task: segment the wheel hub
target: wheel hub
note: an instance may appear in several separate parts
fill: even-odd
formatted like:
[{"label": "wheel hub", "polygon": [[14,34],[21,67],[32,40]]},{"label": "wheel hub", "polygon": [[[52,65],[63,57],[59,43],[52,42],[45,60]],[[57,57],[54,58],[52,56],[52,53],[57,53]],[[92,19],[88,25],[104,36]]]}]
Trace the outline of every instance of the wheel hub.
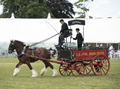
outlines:
[{"label": "wheel hub", "polygon": [[67,68],[65,66],[64,70],[67,71]]},{"label": "wheel hub", "polygon": [[103,67],[103,64],[101,63],[99,63],[99,67]]}]

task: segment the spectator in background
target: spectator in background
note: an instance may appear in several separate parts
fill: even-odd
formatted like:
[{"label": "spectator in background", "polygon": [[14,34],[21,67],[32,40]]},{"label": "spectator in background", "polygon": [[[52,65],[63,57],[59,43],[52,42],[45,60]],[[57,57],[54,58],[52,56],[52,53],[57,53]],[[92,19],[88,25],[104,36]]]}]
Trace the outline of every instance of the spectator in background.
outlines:
[{"label": "spectator in background", "polygon": [[99,47],[99,44],[97,44],[96,47]]},{"label": "spectator in background", "polygon": [[52,49],[52,48],[53,47],[49,48],[49,51],[53,50]]},{"label": "spectator in background", "polygon": [[112,44],[110,44],[109,49],[109,51],[113,50],[113,48]]},{"label": "spectator in background", "polygon": [[109,49],[109,56],[111,60],[113,58],[114,50],[113,46],[110,44]]},{"label": "spectator in background", "polygon": [[119,53],[120,55],[120,47],[117,51],[117,53]]},{"label": "spectator in background", "polygon": [[103,44],[101,42],[100,47],[103,47]]},{"label": "spectator in background", "polygon": [[120,58],[120,47],[117,51],[118,55],[118,58]]}]

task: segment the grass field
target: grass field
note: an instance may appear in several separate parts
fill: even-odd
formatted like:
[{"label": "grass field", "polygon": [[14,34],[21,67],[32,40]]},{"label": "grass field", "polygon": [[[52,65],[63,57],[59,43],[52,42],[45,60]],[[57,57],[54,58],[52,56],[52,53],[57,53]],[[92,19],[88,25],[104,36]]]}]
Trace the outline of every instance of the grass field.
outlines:
[{"label": "grass field", "polygon": [[[44,64],[40,61],[33,63],[32,64],[33,68],[36,70],[39,75],[37,78],[31,78],[32,73],[31,72],[27,66],[28,65],[23,64],[20,68],[21,69],[19,73],[16,77],[13,77],[13,72],[15,67],[18,62],[19,61],[15,58],[0,58],[0,89],[120,89],[120,60],[111,60],[110,62],[111,64],[110,69],[107,75],[105,76],[95,76],[92,71],[90,74],[82,76],[83,77],[74,77],[73,75],[67,76],[61,76],[58,71],[58,73],[57,77],[51,77],[52,75],[52,71],[49,67],[48,69],[44,76],[40,76],[40,72],[41,70],[44,66]],[[58,64],[54,64],[53,62],[54,68],[58,70],[59,66]]]}]

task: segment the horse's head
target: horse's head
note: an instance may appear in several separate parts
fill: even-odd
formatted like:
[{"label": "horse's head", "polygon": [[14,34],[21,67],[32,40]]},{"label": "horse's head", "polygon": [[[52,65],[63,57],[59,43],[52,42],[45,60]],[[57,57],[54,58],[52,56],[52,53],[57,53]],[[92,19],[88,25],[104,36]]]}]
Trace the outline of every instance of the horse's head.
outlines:
[{"label": "horse's head", "polygon": [[8,53],[12,53],[13,52],[15,48],[13,39],[11,42],[10,40],[10,44],[8,49]]},{"label": "horse's head", "polygon": [[27,46],[22,42],[17,40],[13,41],[14,40],[10,41],[10,44],[8,49],[8,53],[10,53],[14,52],[14,50],[15,48],[17,52],[18,51],[20,54],[21,52],[22,51],[24,46]]}]

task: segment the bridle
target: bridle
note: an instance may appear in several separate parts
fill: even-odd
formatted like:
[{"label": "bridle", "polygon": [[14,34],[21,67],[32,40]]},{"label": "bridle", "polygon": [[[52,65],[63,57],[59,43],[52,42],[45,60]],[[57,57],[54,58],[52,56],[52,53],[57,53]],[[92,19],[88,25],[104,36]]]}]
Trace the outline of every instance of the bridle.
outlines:
[{"label": "bridle", "polygon": [[[9,46],[10,48],[12,48],[12,49],[9,49],[10,52],[12,53],[17,51],[14,50],[15,48],[14,48],[14,41],[11,41],[10,45]],[[22,51],[24,49],[18,50],[18,51]],[[13,50],[12,49],[13,49]]]},{"label": "bridle", "polygon": [[9,51],[10,53],[15,52],[14,49],[14,41],[11,41],[10,45],[8,46],[12,49],[9,49]]}]

